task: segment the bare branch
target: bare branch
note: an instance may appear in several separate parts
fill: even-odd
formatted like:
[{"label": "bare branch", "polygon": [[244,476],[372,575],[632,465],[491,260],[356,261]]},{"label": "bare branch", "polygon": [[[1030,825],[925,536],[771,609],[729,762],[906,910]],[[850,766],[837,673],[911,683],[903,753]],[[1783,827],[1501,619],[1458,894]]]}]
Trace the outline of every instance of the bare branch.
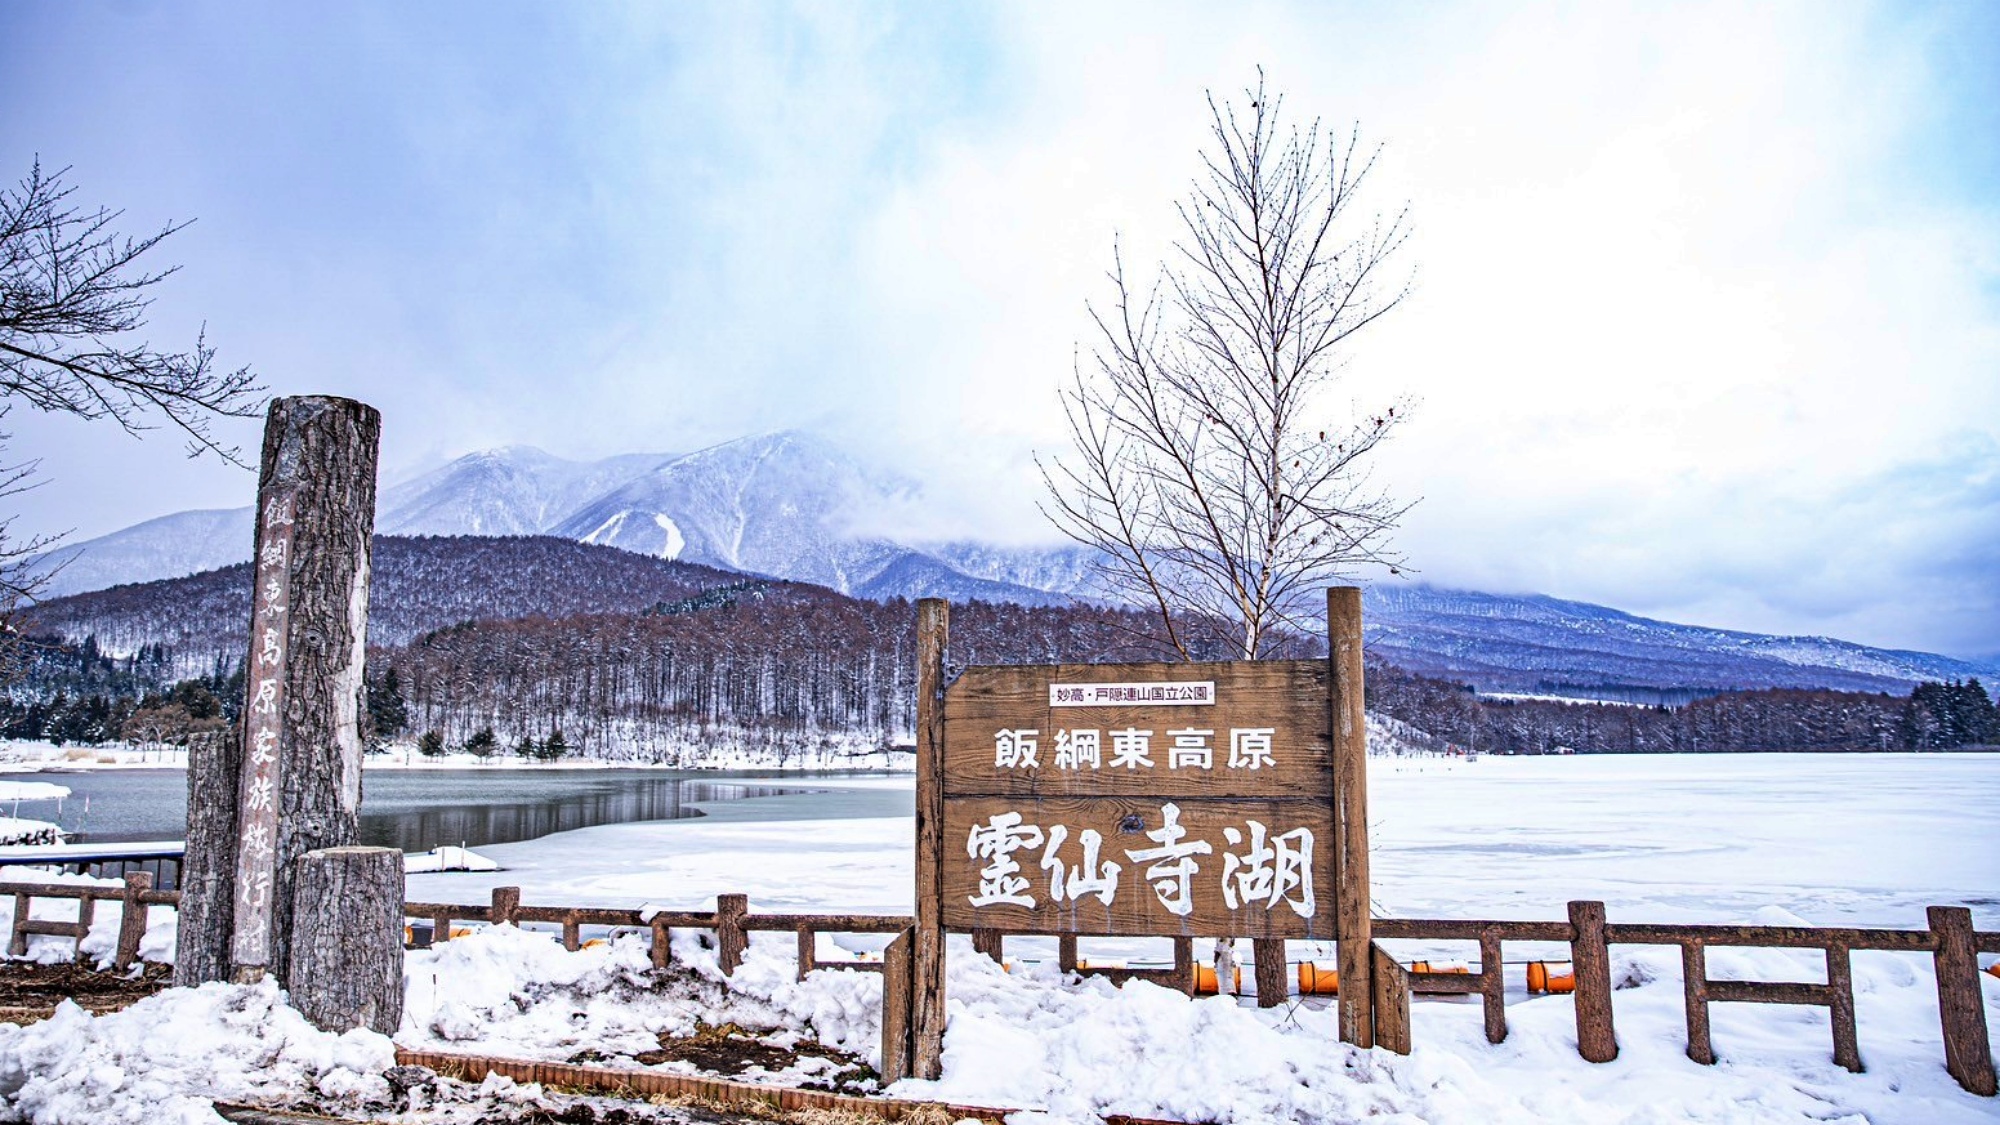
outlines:
[{"label": "bare branch", "polygon": [[1311,612],[1318,587],[1373,567],[1402,565],[1389,541],[1409,506],[1372,487],[1366,470],[1370,455],[1410,414],[1407,400],[1338,425],[1318,421],[1346,361],[1345,342],[1402,302],[1411,277],[1389,273],[1409,236],[1408,211],[1358,220],[1354,205],[1382,150],[1362,147],[1358,128],[1341,144],[1322,134],[1318,121],[1288,127],[1261,71],[1239,104],[1209,98],[1209,144],[1188,195],[1176,208],[1183,229],[1155,287],[1141,304],[1128,287],[1122,253],[1114,248],[1111,307],[1090,310],[1097,343],[1062,396],[1074,452],[1039,464],[1051,498],[1042,509],[1071,539],[1098,551],[1104,593],[1154,610],[1163,641],[1183,658],[1208,646],[1188,634],[1220,620],[1239,630],[1231,644],[1245,659],[1267,655],[1282,625],[1297,625]]}]

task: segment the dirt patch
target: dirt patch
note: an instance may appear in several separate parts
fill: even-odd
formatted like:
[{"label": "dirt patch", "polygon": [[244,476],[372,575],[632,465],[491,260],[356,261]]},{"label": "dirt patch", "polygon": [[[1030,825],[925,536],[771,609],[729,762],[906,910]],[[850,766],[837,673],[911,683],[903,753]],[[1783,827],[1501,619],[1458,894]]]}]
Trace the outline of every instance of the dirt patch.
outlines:
[{"label": "dirt patch", "polygon": [[801,1084],[801,1088],[838,1093],[876,1093],[880,1076],[860,1058],[840,1052],[807,1038],[787,1048],[731,1023],[700,1028],[694,1035],[679,1037],[663,1034],[659,1037],[660,1049],[635,1055],[635,1062],[648,1066],[673,1061],[687,1062],[704,1072],[735,1078],[755,1069],[771,1072],[783,1071],[811,1058],[831,1060],[837,1066],[810,1081]]},{"label": "dirt patch", "polygon": [[11,961],[0,963],[0,1022],[25,1024],[47,1019],[62,1000],[70,999],[95,1015],[120,1010],[171,985],[172,968],[165,965],[146,965],[139,974],[98,971],[75,963],[41,964]]}]

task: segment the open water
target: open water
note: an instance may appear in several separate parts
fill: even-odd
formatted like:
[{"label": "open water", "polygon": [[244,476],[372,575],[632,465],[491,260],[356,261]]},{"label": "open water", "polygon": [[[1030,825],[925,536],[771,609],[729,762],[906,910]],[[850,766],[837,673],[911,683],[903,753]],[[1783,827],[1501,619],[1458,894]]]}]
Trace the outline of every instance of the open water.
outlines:
[{"label": "open water", "polygon": [[[530,840],[560,832],[602,825],[678,819],[705,815],[695,806],[769,797],[790,797],[769,810],[783,820],[785,805],[881,800],[866,791],[814,790],[810,777],[604,769],[471,770],[370,770],[363,775],[362,843],[418,851],[446,844],[474,847]],[[74,843],[181,839],[185,828],[186,776],[180,769],[126,769],[8,774],[8,780],[47,781],[72,790],[58,811],[52,802],[22,802],[18,815],[59,822]]]}]

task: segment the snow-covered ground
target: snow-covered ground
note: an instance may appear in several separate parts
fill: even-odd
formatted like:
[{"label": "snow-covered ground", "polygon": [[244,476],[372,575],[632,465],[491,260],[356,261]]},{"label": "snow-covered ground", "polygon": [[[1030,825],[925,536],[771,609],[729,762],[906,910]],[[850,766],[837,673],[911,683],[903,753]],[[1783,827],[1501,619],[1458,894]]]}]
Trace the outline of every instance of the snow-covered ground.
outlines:
[{"label": "snow-covered ground", "polygon": [[[1963,1122],[2000,1120],[2000,1102],[1965,1095],[1944,1071],[1928,957],[1858,953],[1854,967],[1864,1074],[1834,1067],[1826,1015],[1820,1009],[1718,1004],[1713,1015],[1716,1067],[1686,1060],[1678,955],[1670,949],[1614,950],[1619,1059],[1596,1066],[1577,1057],[1569,997],[1528,997],[1511,981],[1508,1041],[1486,1045],[1477,1004],[1424,998],[1415,1005],[1415,1054],[1356,1053],[1338,1044],[1331,1011],[1318,998],[1263,1011],[1225,998],[1190,999],[1150,986],[1065,981],[1032,941],[1010,942],[1011,974],[953,942],[944,1080],[900,1083],[893,1093],[1036,1110],[1020,1120],[1090,1121],[1101,1112],[1216,1122]],[[1400,916],[1559,918],[1566,898],[1602,898],[1613,920],[1858,923],[1921,928],[1924,904],[1969,904],[1983,928],[2000,928],[2000,755],[1692,757],[1688,758],[1386,759],[1370,764],[1377,913]],[[726,994],[696,933],[676,937],[681,986],[670,994],[646,991],[644,942],[634,935],[568,954],[548,935],[500,929],[409,956],[404,1044],[561,1060],[588,1052],[617,1064],[700,1023],[733,1022],[789,1042],[803,1035],[872,1059],[880,1026],[875,976],[826,970],[794,983],[791,935],[759,935]],[[706,819],[601,827],[482,850],[506,871],[411,876],[411,898],[479,903],[493,884],[521,885],[528,903],[707,907],[718,892],[748,892],[755,911],[904,912],[910,908],[911,821],[900,816],[840,816],[866,804],[790,796],[718,804]],[[0,1106],[33,1121],[158,1120],[147,1106],[199,1108],[174,1097],[268,1092],[240,1060],[268,1050],[293,1089],[319,1084],[334,1101],[364,1099],[387,1044],[357,1033],[341,1040],[294,1026],[260,990],[209,987],[94,1020],[77,1012],[21,1032],[0,1028]],[[1772,950],[1712,950],[1710,974],[1747,979],[1821,980],[1817,954]],[[168,1023],[211,1045],[200,1066],[153,1033]],[[827,786],[906,790],[907,778],[845,780]],[[2000,979],[1985,978],[1989,1024],[2000,1026]],[[1142,943],[1103,943],[1105,954],[1146,955]],[[115,935],[116,907],[97,916],[105,939]],[[778,1080],[811,1078],[808,1065]]]}]

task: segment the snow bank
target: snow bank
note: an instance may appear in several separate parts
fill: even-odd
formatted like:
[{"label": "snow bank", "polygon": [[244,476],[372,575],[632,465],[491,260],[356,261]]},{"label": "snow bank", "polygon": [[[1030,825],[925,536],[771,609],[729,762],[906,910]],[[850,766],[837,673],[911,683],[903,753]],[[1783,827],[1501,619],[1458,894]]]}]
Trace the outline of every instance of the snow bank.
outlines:
[{"label": "snow bank", "polygon": [[[672,975],[662,986],[651,978],[647,934],[628,934],[572,954],[547,934],[502,925],[408,955],[404,1025],[396,1039],[407,1047],[566,1062],[586,1053],[611,1065],[637,1066],[636,1055],[658,1048],[660,1035],[689,1036],[703,1026],[737,1025],[746,1030],[769,1033],[771,1043],[790,1047],[806,1037],[879,1065],[880,976],[870,973],[822,970],[796,982],[792,941],[753,941],[746,961],[725,984],[714,952],[694,930],[675,932]],[[768,1076],[787,1083],[809,1078],[820,1068],[810,1060],[802,1071]],[[665,1069],[690,1070],[685,1064],[667,1063]]]},{"label": "snow bank", "polygon": [[[1614,965],[1620,1058],[1604,1066],[1576,1055],[1572,1001],[1566,996],[1509,999],[1509,1040],[1487,1045],[1478,1003],[1420,999],[1414,1010],[1416,1050],[1407,1058],[1341,1046],[1334,1008],[1320,999],[1261,1010],[1233,998],[1193,999],[1140,981],[1118,988],[1099,978],[1066,978],[1051,964],[1017,965],[1008,973],[954,939],[943,1080],[898,1082],[891,1094],[1028,1110],[1017,1121],[1094,1123],[1108,1113],[1205,1122],[1572,1122],[1590,1125],[1684,1122],[1956,1123],[1994,1120],[2000,1105],[1965,1094],[1943,1070],[1928,957],[1857,954],[1854,971],[1866,1074],[1853,1075],[1833,1065],[1826,1015],[1821,1010],[1722,1004],[1712,1008],[1718,1066],[1702,1068],[1686,1058],[1678,955],[1670,950],[1619,950]],[[796,982],[790,935],[755,935],[745,962],[727,983],[696,932],[676,932],[672,984],[655,992],[641,934],[569,954],[549,935],[499,926],[411,956],[405,1024],[397,1040],[411,1047],[560,1061],[584,1057],[629,1067],[664,1034],[687,1036],[703,1025],[737,1024],[783,1046],[810,1038],[879,1064],[880,977],[822,969]],[[1717,978],[1819,980],[1820,957],[1811,951],[1715,949],[1708,964]],[[785,1071],[747,1076],[790,1085],[816,1076],[821,1059]],[[2000,981],[1987,981],[1989,1018],[2000,1022]],[[1779,910],[1758,919],[1766,924],[1801,924]]]},{"label": "snow bank", "polygon": [[206,985],[198,989],[171,989],[120,1012],[96,1017],[65,1001],[50,1020],[24,1027],[0,1024],[0,1115],[41,1125],[156,1125],[218,1122],[211,1100],[289,1102],[309,1090],[337,1107],[387,1101],[389,1090],[380,1073],[395,1064],[390,1039],[364,1030],[335,1035],[317,1031],[285,1003],[274,981],[253,986]]},{"label": "snow bank", "polygon": [[[1070,985],[1049,967],[1005,973],[982,957],[953,949],[943,1080],[899,1082],[891,1094],[1040,1110],[1034,1120],[1089,1122],[1112,1112],[1189,1121],[1576,1123],[1757,1122],[1953,1123],[1995,1120],[2000,1105],[1963,1093],[1943,1070],[1933,984],[1926,957],[1857,956],[1856,978],[1865,1074],[1853,1075],[1833,1065],[1826,1015],[1818,1010],[1719,1004],[1712,1009],[1719,1066],[1701,1067],[1686,1059],[1677,953],[1657,950],[1619,958],[1616,1015],[1621,1053],[1616,1062],[1596,1066],[1577,1056],[1571,998],[1548,997],[1509,1003],[1509,1040],[1488,1045],[1477,1003],[1419,1000],[1413,1012],[1415,1051],[1406,1058],[1339,1045],[1336,1012],[1318,1001],[1258,1011],[1229,998],[1192,999],[1139,981],[1117,989],[1098,979]],[[1711,974],[1760,979],[1814,979],[1815,953],[1713,950]],[[2000,981],[1988,981],[1988,1019],[2000,1016]]]}]

